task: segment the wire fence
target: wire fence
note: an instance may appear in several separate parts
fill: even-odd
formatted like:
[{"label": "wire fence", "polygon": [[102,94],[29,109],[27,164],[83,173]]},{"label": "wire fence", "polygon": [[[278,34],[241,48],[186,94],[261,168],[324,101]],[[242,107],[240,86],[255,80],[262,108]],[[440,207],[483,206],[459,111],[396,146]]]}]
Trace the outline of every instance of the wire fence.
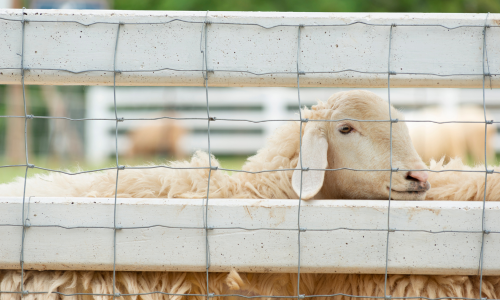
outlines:
[{"label": "wire fence", "polygon": [[[46,20],[28,20],[23,8],[21,19],[15,19],[0,17],[4,22],[20,22],[22,27],[22,44],[20,56],[21,64],[21,81],[23,92],[24,116],[0,116],[4,118],[24,118],[24,128],[25,164],[4,165],[0,168],[25,167],[22,213],[22,224],[0,224],[0,226],[22,226],[22,240],[20,253],[21,287],[20,291],[0,291],[0,293],[27,295],[44,294],[48,291],[27,291],[24,286],[24,257],[26,232],[31,227],[58,227],[67,229],[88,228],[99,228],[113,230],[113,290],[112,294],[79,293],[67,294],[60,292],[51,292],[63,296],[75,296],[80,295],[117,297],[126,296],[136,296],[158,294],[170,296],[186,296],[187,294],[166,293],[159,291],[131,294],[118,294],[116,286],[117,230],[159,227],[190,229],[203,229],[205,235],[206,293],[189,295],[209,298],[235,296],[251,299],[256,298],[295,298],[300,299],[316,297],[330,297],[343,296],[355,298],[392,299],[424,299],[431,300],[446,299],[483,300],[482,288],[483,284],[484,248],[486,235],[500,232],[488,230],[485,221],[485,207],[488,175],[500,172],[487,168],[486,137],[488,125],[500,123],[486,118],[485,93],[486,83],[492,76],[500,74],[491,74],[489,70],[487,47],[487,32],[490,27],[500,27],[500,25],[488,25],[488,14],[485,15],[484,24],[472,25],[462,25],[450,27],[439,24],[379,24],[364,22],[353,22],[346,24],[316,25],[312,24],[279,25],[267,27],[256,23],[236,23],[210,21],[208,10],[203,21],[194,21],[175,19],[165,22],[134,23],[130,22],[94,22],[86,24],[76,21]],[[385,248],[384,296],[343,294],[313,295],[301,294],[300,286],[301,264],[301,235],[306,229],[301,227],[302,179],[304,172],[317,171],[338,171],[341,170],[379,172],[390,172],[390,181],[386,229],[366,229],[339,227],[341,228],[321,229],[307,228],[307,231],[363,230],[387,232]],[[302,117],[300,79],[305,73],[301,71],[300,57],[302,30],[307,27],[323,27],[350,26],[357,25],[386,27],[389,42],[387,66],[387,71],[369,72],[351,69],[309,73],[338,73],[349,72],[379,74],[387,74],[387,92],[389,120],[361,120],[348,118],[333,120],[310,120]],[[480,255],[478,263],[479,287],[480,298],[448,297],[430,298],[422,296],[408,297],[392,297],[388,292],[389,241],[392,233],[400,231],[425,232],[435,234],[448,232],[481,234]],[[209,279],[211,250],[210,246],[209,231],[217,229],[266,230],[284,230],[297,232],[297,296],[289,296],[225,294],[215,294],[210,291]],[[391,206],[392,174],[399,171],[462,172],[484,173],[484,192],[481,219],[482,231],[446,230],[439,231],[423,230],[404,230],[391,227]],[[154,168],[177,169],[208,169],[207,195],[204,200],[203,227],[169,226],[160,224],[140,227],[121,227],[117,225],[117,196],[120,171],[127,169],[151,169]],[[255,174],[267,172],[284,172],[300,170],[301,182],[298,204],[297,224],[296,228],[260,228],[226,227],[217,228],[209,225],[208,213],[210,194],[210,179],[212,172],[217,170],[251,173]],[[116,178],[113,217],[113,227],[94,226],[31,225],[29,218],[29,207],[30,199],[26,199],[26,188],[29,169],[33,168],[72,175],[109,170],[116,170]],[[400,169],[393,167],[393,124],[400,122],[463,123],[485,123],[485,144],[485,170],[430,170]],[[73,172],[69,172],[36,166],[29,161],[27,130],[29,120],[38,118],[51,119],[63,119],[71,121],[88,121],[105,120],[115,122],[115,133],[116,167]],[[210,142],[210,128],[211,122],[284,122],[293,121],[300,122],[300,168],[253,171],[227,169],[212,165]],[[162,119],[191,120],[207,120],[209,167],[181,168],[164,165],[127,167],[120,164],[118,152],[118,127],[123,121],[157,120]],[[400,26],[410,27],[415,26],[440,27],[450,30],[467,27],[482,28],[482,73],[454,74],[420,73],[397,72],[391,69],[391,45],[395,28]],[[429,120],[403,120],[393,119],[391,113],[391,76],[402,75],[430,75],[447,77],[460,76],[482,76],[484,121],[456,121],[440,122]],[[348,168],[322,169],[304,168],[302,160],[302,135],[304,123],[311,122],[335,122],[349,120],[360,122],[385,122],[390,124],[390,169],[362,169]],[[26,68],[24,64],[25,50],[25,33],[27,24],[44,22],[75,23],[85,26],[91,26],[97,24],[106,24],[117,29],[113,58],[113,70],[76,70],[41,68]],[[206,118],[178,118],[174,117],[140,118],[121,118],[117,112],[116,79],[123,72],[154,72],[162,70],[203,72],[206,100]],[[66,117],[39,116],[29,115],[27,111],[25,88],[25,73],[31,70],[54,70],[78,73],[101,71],[113,71],[114,105],[115,118],[88,118],[74,119]],[[220,119],[210,114],[209,88],[210,72],[241,72],[256,75],[275,74],[279,73],[296,74],[297,86],[297,103],[299,119],[252,120],[242,119]],[[295,72],[279,72],[257,73],[246,70],[209,70],[207,46],[210,40],[209,31],[211,24],[223,25],[256,26],[266,29],[281,27],[293,27],[297,29],[297,52]],[[124,26],[166,24],[172,22],[186,22],[200,25],[200,51],[202,58],[202,68],[194,70],[183,70],[172,68],[163,68],[152,70],[117,70],[116,65],[120,32]],[[14,68],[0,68],[1,70]]]}]

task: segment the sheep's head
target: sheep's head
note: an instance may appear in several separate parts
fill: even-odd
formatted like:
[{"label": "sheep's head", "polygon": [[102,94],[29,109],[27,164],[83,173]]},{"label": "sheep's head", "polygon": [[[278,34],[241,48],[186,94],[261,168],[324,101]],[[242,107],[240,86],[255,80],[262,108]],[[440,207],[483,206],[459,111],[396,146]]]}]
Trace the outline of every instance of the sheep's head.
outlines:
[{"label": "sheep's head", "polygon": [[[321,171],[309,170],[302,173],[302,199],[332,199],[388,199],[390,188],[392,200],[423,200],[430,185],[427,180],[428,176],[427,171],[401,171],[393,172],[391,186],[390,143],[390,122],[362,122],[354,120],[389,120],[388,102],[383,100],[372,92],[364,91],[350,91],[337,93],[330,97],[327,102],[320,102],[310,110],[303,110],[303,118],[310,118],[309,122],[303,124],[302,153],[302,167],[313,169],[335,169],[344,168],[380,171],[355,171],[351,170]],[[405,122],[392,123],[392,169],[411,170],[427,169],[412,144]],[[301,171],[296,170],[293,175],[292,185],[296,193],[300,194]],[[391,118],[402,120],[403,116],[391,106]],[[330,122],[312,121],[313,120],[342,120]],[[296,168],[301,168],[300,158]]]}]

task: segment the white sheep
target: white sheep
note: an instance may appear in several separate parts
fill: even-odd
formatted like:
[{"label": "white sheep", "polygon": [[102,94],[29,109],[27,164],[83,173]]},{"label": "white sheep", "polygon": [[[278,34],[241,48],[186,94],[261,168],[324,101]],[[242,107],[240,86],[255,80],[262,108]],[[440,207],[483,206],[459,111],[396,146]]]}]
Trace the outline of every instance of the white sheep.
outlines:
[{"label": "white sheep", "polygon": [[[408,123],[408,125],[413,144],[417,152],[426,163],[434,159],[439,159],[444,156],[446,161],[451,158],[460,158],[465,161],[468,154],[474,163],[484,163],[485,151],[484,143],[485,135],[484,113],[482,107],[469,105],[460,107],[454,111],[446,111],[440,108],[430,108],[407,115],[407,119],[416,120],[431,120],[440,122],[447,121],[484,122],[482,123],[447,123],[443,124],[427,123]],[[486,145],[486,152],[488,161],[492,162],[495,157],[494,140],[496,132],[496,127],[493,123],[487,126]],[[487,116],[487,120],[491,119]]]},{"label": "white sheep", "polygon": [[[298,199],[300,192],[300,167],[315,169],[328,169],[347,168],[372,170],[390,168],[389,122],[361,122],[353,120],[389,120],[388,103],[372,93],[364,91],[349,91],[335,94],[327,101],[302,111],[302,117],[310,120],[302,125],[302,153],[299,146],[300,122],[289,122],[276,131],[267,144],[243,166],[243,170],[252,171],[283,169],[297,169],[273,172],[228,174],[219,170],[210,171],[210,198],[281,198]],[[126,169],[119,172],[117,197],[206,198],[209,169]],[[302,199],[389,199],[389,172],[352,171],[343,169],[335,171],[303,171]],[[474,174],[433,173],[429,176],[427,171],[393,172],[391,197],[396,200],[423,200],[449,196],[461,200],[480,200],[483,187]],[[25,196],[58,196],[113,197],[115,192],[116,170],[99,173],[70,176],[55,173],[29,178]],[[438,297],[465,297],[478,298],[478,276],[439,276],[389,275],[387,291],[392,297],[413,296]],[[146,272],[117,272],[116,282],[117,292],[124,294],[146,293],[153,291],[178,294],[206,294],[206,273]],[[86,293],[109,294],[113,292],[111,272],[42,271],[26,271],[24,289],[32,291],[57,291],[65,293]],[[228,273],[210,273],[210,292],[217,294],[227,293],[229,289],[242,289],[257,295],[294,295],[296,291],[297,274],[250,274],[233,272]],[[327,294],[340,293],[371,296],[384,296],[384,275],[334,274],[301,274],[301,294]],[[427,169],[412,145],[406,123],[393,123],[392,155],[393,167],[401,169]],[[189,162],[174,162],[169,165],[176,168],[208,167],[210,158],[212,166],[218,166],[217,159],[198,151]],[[20,271],[1,271],[0,276],[0,291],[20,290]],[[500,277],[484,277],[481,297],[500,298]],[[23,189],[23,178],[12,183],[0,185],[0,196],[21,196]],[[500,177],[496,174],[489,176],[488,200],[500,200]],[[161,294],[140,295],[142,299],[161,299],[169,297]],[[453,195],[453,189],[458,192],[466,184],[469,188],[467,195]],[[1,294],[1,300],[21,298],[18,294]],[[404,119],[399,112],[391,108],[392,118]],[[454,180],[458,175],[462,183],[456,186],[449,180]],[[433,163],[432,168],[447,168],[441,163]],[[464,168],[453,160],[453,168]],[[29,298],[41,297],[30,293]],[[190,298],[205,299],[201,295]],[[317,120],[344,120],[331,122]],[[429,180],[433,186],[429,192]]]}]

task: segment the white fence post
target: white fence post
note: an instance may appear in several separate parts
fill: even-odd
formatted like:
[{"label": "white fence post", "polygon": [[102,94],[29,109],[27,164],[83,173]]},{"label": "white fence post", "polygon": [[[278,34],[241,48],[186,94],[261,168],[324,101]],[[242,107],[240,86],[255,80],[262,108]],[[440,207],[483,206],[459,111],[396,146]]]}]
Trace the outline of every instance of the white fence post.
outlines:
[{"label": "white fence post", "polygon": [[[110,121],[87,121],[85,125],[85,149],[86,161],[94,165],[99,165],[106,161],[107,157],[113,153],[109,153],[109,146],[111,145],[112,141],[108,132],[109,128],[108,123],[112,124],[111,128],[114,128],[114,123],[111,119]],[[105,87],[94,87],[86,90],[86,118],[114,118],[114,114],[109,113],[110,108],[108,104],[110,98],[112,101],[112,90]]]},{"label": "white fence post", "polygon": [[[271,90],[267,90],[265,95],[263,101],[264,112],[262,118],[264,119],[273,120],[288,119],[289,115],[287,111],[287,103],[286,98],[290,91],[289,89],[283,88],[274,88]],[[285,122],[276,122],[266,122],[265,125],[264,137],[263,138],[267,140],[274,131]]]}]

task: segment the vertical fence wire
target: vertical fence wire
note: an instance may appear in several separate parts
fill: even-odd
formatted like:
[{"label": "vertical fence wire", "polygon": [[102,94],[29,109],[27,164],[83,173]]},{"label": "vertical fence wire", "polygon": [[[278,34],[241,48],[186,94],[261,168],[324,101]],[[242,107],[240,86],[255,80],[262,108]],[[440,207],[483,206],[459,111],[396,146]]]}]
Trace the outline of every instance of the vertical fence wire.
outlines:
[{"label": "vertical fence wire", "polygon": [[487,48],[486,38],[488,14],[486,16],[483,30],[482,69],[483,73],[482,80],[482,99],[484,118],[485,123],[484,142],[484,156],[485,176],[484,185],[483,202],[481,218],[481,230],[482,228],[481,239],[480,255],[479,264],[480,280],[479,289],[479,298],[482,299],[483,272],[484,255],[484,251],[485,235],[487,232],[485,224],[485,211],[487,191],[487,179],[489,171],[488,169],[487,154],[487,138],[488,122],[486,114],[485,87],[485,82],[486,76],[489,76],[489,63],[488,66],[488,72],[486,72],[485,67],[485,61],[488,61],[486,46]]},{"label": "vertical fence wire", "polygon": [[393,152],[392,137],[393,123],[397,122],[397,119],[395,120],[392,119],[391,109],[390,90],[390,83],[391,69],[390,65],[391,57],[391,52],[392,38],[393,28],[396,25],[391,25],[389,35],[388,60],[387,84],[388,100],[389,123],[390,127],[390,140],[389,138],[390,146],[390,173],[389,190],[389,194],[387,214],[387,231],[386,244],[385,263],[384,286],[384,298],[390,298],[390,295],[387,295],[388,264],[389,250],[389,239],[391,230],[390,227],[390,212],[392,193],[392,179],[393,173],[398,171],[393,169]]},{"label": "vertical fence wire", "polygon": [[297,299],[301,299],[302,295],[300,293],[301,252],[301,231],[300,218],[302,198],[302,191],[303,175],[304,169],[302,159],[302,139],[303,123],[308,121],[302,118],[301,108],[300,87],[300,51],[301,31],[302,25],[299,25],[297,31],[297,56],[296,60],[297,78],[297,93],[299,116],[300,120],[299,143],[300,174],[300,189],[298,203],[297,221],[298,249],[298,261],[297,288]]},{"label": "vertical fence wire", "polygon": [[202,28],[202,39],[204,36],[204,46],[202,61],[203,61],[205,94],[206,98],[207,122],[208,151],[209,159],[209,164],[207,188],[207,194],[205,206],[204,217],[205,245],[206,266],[205,270],[206,274],[206,299],[208,300],[211,296],[209,286],[210,251],[209,247],[208,230],[209,230],[208,223],[208,211],[210,188],[210,183],[212,168],[211,140],[210,131],[210,122],[216,119],[210,117],[209,103],[208,88],[208,72],[207,49],[208,27],[209,23],[208,18],[209,11],[206,11],[205,21]]},{"label": "vertical fence wire", "polygon": [[119,164],[118,141],[118,123],[123,120],[118,118],[117,108],[116,89],[116,77],[117,73],[116,64],[117,52],[121,23],[117,23],[116,38],[114,51],[113,64],[113,98],[115,118],[115,145],[116,173],[116,177],[114,198],[113,215],[113,284],[113,300],[120,296],[116,291],[116,239],[117,233],[116,218],[117,206],[118,184],[119,172],[121,168]]},{"label": "vertical fence wire", "polygon": [[22,233],[20,261],[21,273],[21,279],[20,283],[21,293],[22,298],[26,293],[24,289],[24,250],[26,231],[27,227],[26,221],[25,210],[26,188],[28,171],[30,166],[29,162],[28,143],[27,135],[28,119],[26,98],[25,87],[25,69],[24,65],[25,35],[25,23],[24,12],[25,8],[23,7],[21,14],[22,14],[22,19],[21,24],[22,28],[21,49],[21,79],[23,99],[24,111],[24,139],[25,151],[26,167],[24,179],[23,195],[22,204]]}]

